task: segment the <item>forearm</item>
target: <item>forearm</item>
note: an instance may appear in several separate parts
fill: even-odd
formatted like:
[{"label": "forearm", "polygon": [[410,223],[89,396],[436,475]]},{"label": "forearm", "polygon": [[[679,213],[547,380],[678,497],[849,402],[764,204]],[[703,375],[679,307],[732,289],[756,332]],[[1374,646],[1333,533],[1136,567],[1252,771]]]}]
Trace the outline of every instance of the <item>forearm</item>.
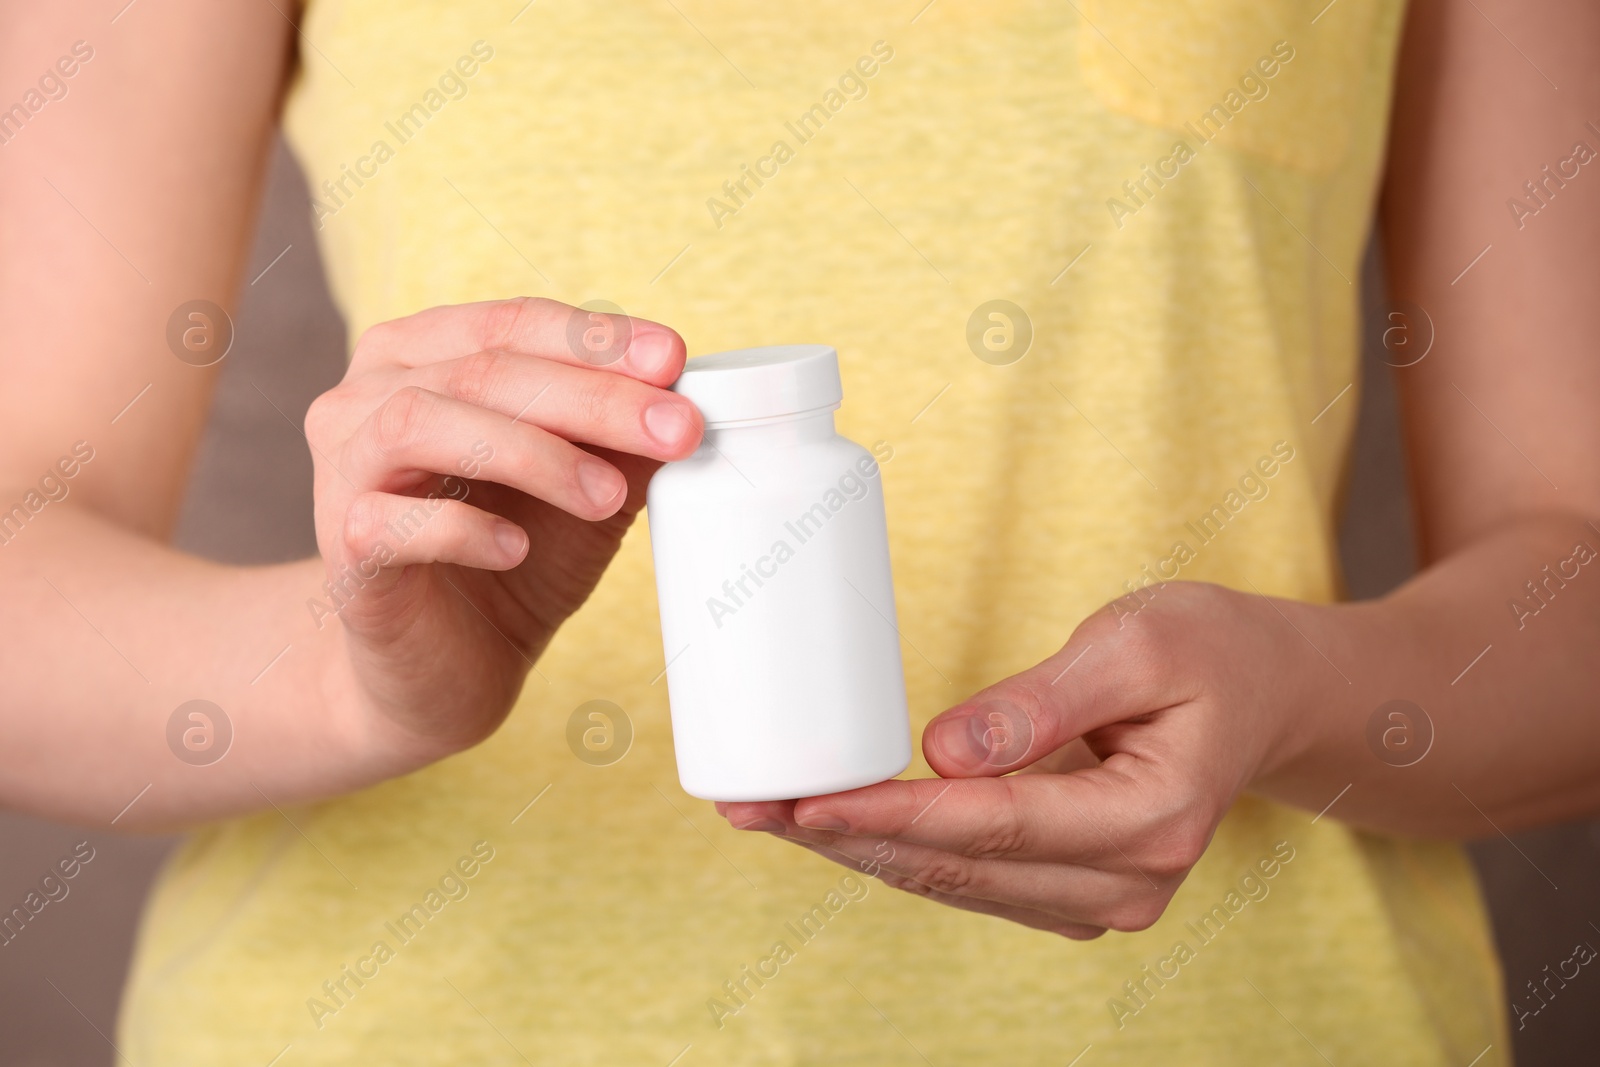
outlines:
[{"label": "forearm", "polygon": [[[1600,522],[1576,514],[1548,513],[1508,522],[1438,562],[1380,601],[1331,606],[1273,602],[1304,636],[1298,656],[1280,667],[1298,677],[1286,740],[1252,788],[1271,797],[1318,812],[1331,803],[1329,817],[1384,831],[1425,836],[1472,838],[1587,815],[1600,808],[1600,718],[1594,706],[1600,673]],[[1432,725],[1431,748],[1426,722],[1414,722],[1410,737],[1391,733],[1390,742],[1414,745],[1384,748],[1380,734],[1401,721],[1385,722],[1369,742],[1369,722],[1382,704],[1399,698],[1421,707]]]},{"label": "forearm", "polygon": [[[8,698],[0,713],[0,805],[60,819],[135,829],[164,828],[342,793],[410,768],[404,741],[383,733],[381,718],[361,713],[338,618],[320,611],[320,628],[306,602],[325,599],[320,560],[253,568],[226,567],[190,557],[128,532],[69,502],[51,505],[0,549],[0,674]],[[174,741],[168,723],[180,705],[198,698],[221,707],[233,737],[219,760],[227,728],[219,721],[208,747],[203,731],[190,737],[199,750],[184,747],[181,732],[199,724],[184,717]]]}]

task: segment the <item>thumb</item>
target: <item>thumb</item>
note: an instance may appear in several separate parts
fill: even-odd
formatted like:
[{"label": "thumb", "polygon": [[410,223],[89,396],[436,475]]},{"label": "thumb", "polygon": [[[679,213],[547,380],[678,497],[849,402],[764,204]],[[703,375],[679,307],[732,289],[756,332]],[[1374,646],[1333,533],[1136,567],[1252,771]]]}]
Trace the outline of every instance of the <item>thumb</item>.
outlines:
[{"label": "thumb", "polygon": [[1098,647],[1075,636],[1061,651],[1034,667],[988,687],[933,719],[923,733],[922,750],[934,772],[945,778],[997,777],[1030,766],[1089,732],[1112,723],[1160,709],[1172,702],[1161,695],[1155,671],[1116,654],[1108,641]]}]

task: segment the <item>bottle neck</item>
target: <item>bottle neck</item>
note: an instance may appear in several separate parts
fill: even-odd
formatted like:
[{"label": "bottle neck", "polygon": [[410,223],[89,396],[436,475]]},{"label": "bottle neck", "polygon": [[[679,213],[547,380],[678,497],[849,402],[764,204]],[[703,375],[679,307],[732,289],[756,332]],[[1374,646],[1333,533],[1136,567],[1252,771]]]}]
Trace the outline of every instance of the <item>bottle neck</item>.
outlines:
[{"label": "bottle neck", "polygon": [[833,408],[822,408],[796,414],[736,423],[707,424],[702,447],[709,445],[724,453],[738,454],[788,447],[830,439],[836,436]]}]

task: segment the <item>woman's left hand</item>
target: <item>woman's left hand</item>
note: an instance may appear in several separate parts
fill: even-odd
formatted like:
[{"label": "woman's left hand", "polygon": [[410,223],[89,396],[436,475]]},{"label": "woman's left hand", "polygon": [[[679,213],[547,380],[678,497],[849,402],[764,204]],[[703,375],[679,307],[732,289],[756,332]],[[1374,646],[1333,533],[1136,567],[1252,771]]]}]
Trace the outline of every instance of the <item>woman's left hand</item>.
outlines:
[{"label": "woman's left hand", "polygon": [[1240,792],[1284,757],[1295,675],[1305,676],[1316,653],[1269,599],[1201,583],[1171,582],[1087,618],[1058,653],[1031,669],[993,685],[935,718],[923,734],[923,752],[939,779],[893,780],[847,792],[792,801],[716,805],[736,828],[771,832],[899,888],[955,907],[989,914],[1076,939],[1147,928],[1157,920]]}]

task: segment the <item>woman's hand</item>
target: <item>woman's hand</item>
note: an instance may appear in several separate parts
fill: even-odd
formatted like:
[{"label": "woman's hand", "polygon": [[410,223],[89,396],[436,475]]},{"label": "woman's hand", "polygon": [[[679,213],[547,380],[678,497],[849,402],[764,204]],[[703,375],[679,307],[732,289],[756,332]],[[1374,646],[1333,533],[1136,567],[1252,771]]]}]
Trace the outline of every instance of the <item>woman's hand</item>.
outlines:
[{"label": "woman's hand", "polygon": [[557,628],[589,595],[644,502],[647,480],[662,461],[686,457],[697,447],[703,424],[692,404],[667,390],[685,363],[684,341],[672,330],[648,321],[588,312],[549,300],[524,298],[432,309],[373,327],[361,335],[344,381],[314,401],[305,423],[314,458],[316,535],[329,578],[317,621],[343,625],[355,695],[375,743],[392,747],[400,764],[424,763],[482,739],[503,721],[527,673]]},{"label": "woman's hand", "polygon": [[1102,610],[1083,622],[1061,651],[1036,667],[985,689],[931,721],[923,737],[923,752],[940,779],[895,780],[835,795],[783,802],[718,804],[718,809],[738,828],[769,831],[919,896],[1079,939],[1149,927],[1159,917],[1241,790],[1284,757],[1287,709],[1296,706],[1286,679],[1311,669],[1304,658],[1315,655],[1268,599],[1210,585],[1175,581],[1144,591],[1149,602],[1135,614]]}]

